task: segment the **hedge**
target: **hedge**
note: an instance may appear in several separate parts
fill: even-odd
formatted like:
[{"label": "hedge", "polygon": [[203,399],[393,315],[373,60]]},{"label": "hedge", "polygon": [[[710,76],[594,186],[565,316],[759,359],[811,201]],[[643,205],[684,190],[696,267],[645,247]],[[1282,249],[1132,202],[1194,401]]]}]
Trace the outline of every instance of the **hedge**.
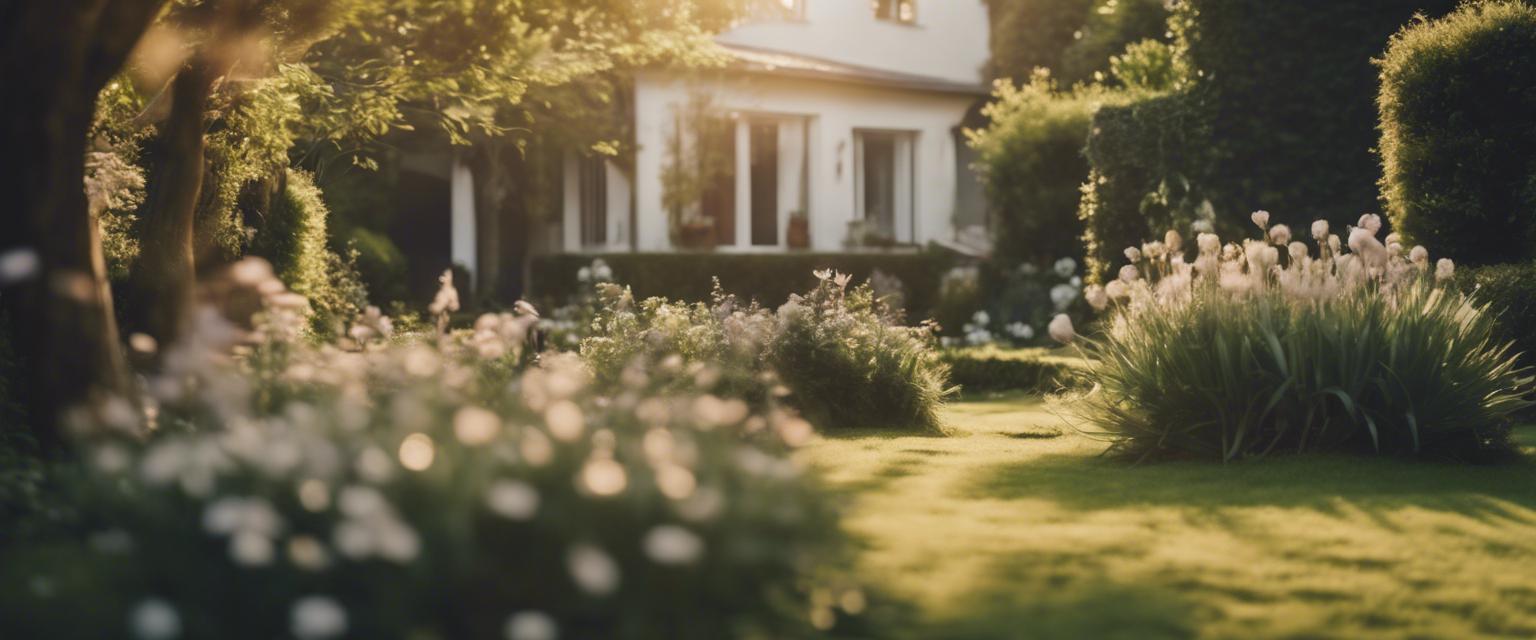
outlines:
[{"label": "hedge", "polygon": [[340,256],[328,248],[326,227],[329,212],[311,174],[301,170],[289,170],[282,189],[274,199],[260,229],[255,233],[248,251],[269,261],[278,277],[293,291],[308,297],[315,313],[312,324],[321,335],[328,336],[341,324],[351,321],[367,302],[367,294],[356,272],[356,255]]},{"label": "hedge", "polygon": [[1027,85],[1000,84],[983,113],[990,121],[988,128],[971,134],[971,144],[976,150],[994,221],[995,256],[1004,266],[1027,262],[1043,265],[1065,256],[1080,260],[1083,256],[1079,241],[1084,228],[1077,214],[1081,184],[1090,171],[1084,149],[1095,111],[1103,104],[1128,100],[1123,94],[1087,88],[1065,93],[1058,92],[1054,82],[1039,74]]},{"label": "hedge", "polygon": [[1497,2],[1467,5],[1443,19],[1416,22],[1395,35],[1382,61],[1379,103],[1381,119],[1382,191],[1393,226],[1415,243],[1421,243],[1462,264],[1490,264],[1536,260],[1536,7],[1519,3]]},{"label": "hedge", "polygon": [[937,302],[939,285],[944,274],[957,260],[953,255],[936,252],[902,254],[849,253],[732,254],[726,253],[634,253],[593,255],[569,254],[538,256],[531,260],[529,275],[529,298],[547,304],[561,304],[572,299],[585,285],[577,281],[577,272],[601,257],[613,271],[615,281],[631,287],[637,298],[656,297],[693,301],[708,299],[713,286],[712,277],[718,277],[724,290],[743,299],[753,299],[772,309],[782,305],[792,293],[802,293],[815,287],[814,270],[829,268],[854,275],[854,284],[866,281],[875,269],[899,278],[906,288],[908,317],[913,322],[926,318]]},{"label": "hedge", "polygon": [[[1456,276],[1456,283],[1479,302],[1489,305],[1498,315],[1499,340],[1513,342],[1515,351],[1521,354],[1520,365],[1536,369],[1536,263],[1524,263],[1465,268],[1458,268]],[[1523,412],[1527,420],[1536,419],[1536,407]]]},{"label": "hedge", "polygon": [[1194,220],[1211,216],[1198,184],[1208,162],[1205,143],[1209,129],[1191,95],[1176,93],[1143,99],[1126,105],[1105,107],[1096,114],[1087,144],[1087,156],[1092,170],[1083,188],[1078,214],[1082,220],[1088,279],[1096,283],[1123,261],[1122,250],[1160,236],[1169,228],[1187,229]]},{"label": "hedge", "polygon": [[963,394],[1008,391],[1020,391],[1034,393],[1050,393],[1071,386],[1078,377],[1071,374],[1082,365],[1078,359],[1052,356],[1045,349],[1016,349],[979,348],[975,349],[952,349],[941,352],[941,360],[950,368],[950,385],[958,385]]}]

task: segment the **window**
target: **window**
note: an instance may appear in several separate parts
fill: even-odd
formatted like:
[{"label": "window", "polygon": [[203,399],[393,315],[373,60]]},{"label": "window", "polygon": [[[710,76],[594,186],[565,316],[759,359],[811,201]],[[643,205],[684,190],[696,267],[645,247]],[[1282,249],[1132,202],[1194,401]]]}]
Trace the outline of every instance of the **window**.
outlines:
[{"label": "window", "polygon": [[872,5],[876,19],[906,24],[916,24],[916,0],[872,0]]},{"label": "window", "polygon": [[914,163],[913,159],[915,135],[908,132],[876,131],[857,131],[855,135],[855,188],[856,209],[870,231],[887,241],[902,243],[911,242],[913,237]]},{"label": "window", "polygon": [[578,183],[581,244],[585,246],[599,246],[607,244],[608,208],[606,169],[606,159],[602,156],[581,157],[578,167]]}]

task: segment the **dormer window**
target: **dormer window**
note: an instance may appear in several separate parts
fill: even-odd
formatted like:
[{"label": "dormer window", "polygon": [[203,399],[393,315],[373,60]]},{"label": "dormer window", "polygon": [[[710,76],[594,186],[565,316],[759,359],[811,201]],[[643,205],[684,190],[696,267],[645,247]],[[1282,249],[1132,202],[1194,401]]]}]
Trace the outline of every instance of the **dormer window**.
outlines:
[{"label": "dormer window", "polygon": [[875,16],[879,20],[911,25],[916,23],[916,6],[917,0],[871,0]]}]

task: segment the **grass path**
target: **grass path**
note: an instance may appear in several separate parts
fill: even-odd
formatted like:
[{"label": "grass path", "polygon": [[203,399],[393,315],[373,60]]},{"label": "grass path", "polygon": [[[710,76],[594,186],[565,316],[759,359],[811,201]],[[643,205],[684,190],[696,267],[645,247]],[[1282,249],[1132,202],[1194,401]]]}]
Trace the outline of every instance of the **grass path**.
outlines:
[{"label": "grass path", "polygon": [[915,606],[914,638],[1413,638],[1536,637],[1536,464],[1466,467],[1332,457],[1303,457],[1229,466],[1183,463],[1132,466],[1098,457],[1104,446],[1074,434],[1051,437],[1061,423],[1034,399],[955,403],[946,413],[953,437],[919,437],[873,432],[824,438],[803,452],[851,502],[847,526],[864,544],[858,562],[863,578]]}]

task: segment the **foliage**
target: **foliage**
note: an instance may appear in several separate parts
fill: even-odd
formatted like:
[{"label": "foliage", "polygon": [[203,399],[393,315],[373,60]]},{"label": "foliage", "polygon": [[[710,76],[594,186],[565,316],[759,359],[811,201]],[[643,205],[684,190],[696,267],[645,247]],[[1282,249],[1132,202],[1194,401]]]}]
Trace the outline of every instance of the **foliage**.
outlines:
[{"label": "foliage", "polygon": [[1126,76],[1113,73],[1116,59],[1124,57],[1121,51],[1142,49],[1135,56],[1143,55],[1149,43],[1162,44],[1171,37],[1168,27],[1169,10],[1163,0],[1096,0],[1083,25],[1074,35],[1074,41],[1062,52],[1059,77],[1068,85],[1083,82],[1103,82],[1112,81],[1123,86],[1135,86],[1126,81]]},{"label": "foliage", "polygon": [[1209,129],[1194,98],[1186,93],[1173,93],[1140,99],[1121,106],[1105,107],[1095,116],[1087,144],[1087,155],[1092,171],[1082,188],[1078,214],[1082,221],[1088,281],[1102,283],[1123,247],[1135,245],[1161,228],[1190,228],[1198,222],[1199,228],[1208,231],[1219,221],[1198,180],[1206,173]]},{"label": "foliage", "polygon": [[1059,69],[1063,53],[1070,47],[1086,20],[1095,0],[987,0],[992,34],[990,39],[991,51],[988,76],[998,79],[1022,79],[1031,76],[1036,68]]},{"label": "foliage", "polygon": [[700,207],[709,191],[721,180],[733,174],[734,158],[723,157],[726,147],[719,144],[720,140],[733,138],[735,134],[734,121],[715,111],[708,94],[691,94],[686,104],[676,108],[673,119],[674,125],[667,141],[666,158],[660,177],[663,207],[668,213],[675,242],[679,226],[706,220]]},{"label": "foliage", "polygon": [[991,100],[982,112],[991,122],[986,129],[968,132],[970,143],[978,154],[977,164],[986,185],[988,200],[994,213],[995,257],[1004,264],[1055,259],[1076,246],[1084,228],[1077,215],[1081,185],[1090,170],[1083,152],[1094,115],[1101,107],[1125,102],[1130,97],[1095,85],[1062,92],[1048,74],[1036,73],[1028,84],[1017,86],[1004,82],[997,83]]},{"label": "foliage", "polygon": [[1472,460],[1507,454],[1514,449],[1507,438],[1512,414],[1529,406],[1530,369],[1519,369],[1510,347],[1496,342],[1495,316],[1454,290],[1434,285],[1452,277],[1453,264],[1444,258],[1432,269],[1422,246],[1408,252],[1391,236],[1385,244],[1375,238],[1381,220],[1368,214],[1349,234],[1349,254],[1320,225],[1315,254],[1280,225],[1270,228],[1267,215],[1254,214],[1262,239],[1222,247],[1213,233],[1199,237],[1199,258],[1190,265],[1179,251],[1127,252],[1132,261],[1102,294],[1088,294],[1097,306],[1118,305],[1103,336],[1088,346],[1087,381],[1095,386],[1075,412],[1119,452],[1137,456],[1176,454],[1226,460],[1265,456],[1268,452],[1334,450]]},{"label": "foliage", "polygon": [[1381,121],[1382,193],[1395,228],[1414,241],[1433,244],[1462,264],[1493,264],[1536,259],[1536,118],[1536,7],[1520,2],[1469,3],[1443,19],[1416,21],[1395,35],[1381,61],[1380,117]]},{"label": "foliage", "polygon": [[951,389],[947,383],[948,371],[935,352],[931,325],[912,328],[892,325],[888,310],[876,299],[867,284],[847,291],[848,278],[832,273],[806,296],[794,295],[776,311],[777,327],[767,346],[766,360],[790,389],[789,401],[813,423],[824,428],[884,427],[943,432],[938,412]]},{"label": "foliage", "polygon": [[[706,253],[683,254],[667,253],[630,253],[602,255],[613,281],[624,283],[633,289],[635,298],[662,297],[678,300],[709,300],[717,278],[723,291],[743,301],[775,304],[788,298],[791,294],[808,290],[814,285],[813,270],[830,269],[853,275],[855,283],[867,280],[876,269],[900,279],[905,284],[907,317],[914,322],[926,318],[937,305],[940,281],[954,258],[937,252],[904,254],[836,253],[806,253],[741,255]],[[590,270],[594,257],[580,254],[539,256],[532,258],[529,274],[530,298],[548,308],[560,307],[590,290],[590,284],[577,278],[584,268]]]},{"label": "foliage", "polygon": [[280,280],[295,292],[308,298],[314,312],[310,323],[321,337],[334,337],[367,305],[368,297],[356,269],[357,252],[352,251],[343,257],[328,248],[326,224],[329,213],[309,173],[291,169],[287,173],[284,187],[272,204],[262,227],[253,237],[249,250],[250,254],[268,259]]},{"label": "foliage", "polygon": [[978,348],[948,349],[941,352],[941,360],[950,368],[949,382],[969,397],[972,393],[1014,391],[1039,394],[1059,392],[1065,385],[1076,383],[1081,378],[1074,373],[1081,365],[1068,358],[1051,357],[1041,349],[1002,349],[992,346]]},{"label": "foliage", "polygon": [[527,317],[488,316],[445,339],[366,339],[360,351],[293,340],[296,320],[275,307],[258,327],[264,337],[241,359],[226,358],[228,329],[206,318],[197,335],[166,360],[175,368],[149,381],[159,391],[155,432],[148,439],[105,437],[85,451],[86,463],[57,474],[75,511],[52,522],[47,532],[8,549],[0,566],[0,624],[7,637],[555,637],[665,637],[802,636],[850,619],[864,607],[863,592],[823,571],[838,540],[835,516],[823,494],[787,455],[811,433],[807,425],[774,409],[736,410],[703,389],[602,394],[589,385],[582,365],[570,356],[553,356],[525,372],[518,363]]},{"label": "foliage", "polygon": [[1123,52],[1109,58],[1110,77],[1124,87],[1133,91],[1158,92],[1174,90],[1189,79],[1189,74],[1176,46],[1156,40],[1148,39],[1129,44]]},{"label": "foliage", "polygon": [[1496,316],[1498,329],[1496,343],[1512,342],[1525,365],[1536,366],[1536,264],[1499,265],[1462,269],[1457,271],[1457,283],[1461,291],[1488,306],[1488,312]]}]

